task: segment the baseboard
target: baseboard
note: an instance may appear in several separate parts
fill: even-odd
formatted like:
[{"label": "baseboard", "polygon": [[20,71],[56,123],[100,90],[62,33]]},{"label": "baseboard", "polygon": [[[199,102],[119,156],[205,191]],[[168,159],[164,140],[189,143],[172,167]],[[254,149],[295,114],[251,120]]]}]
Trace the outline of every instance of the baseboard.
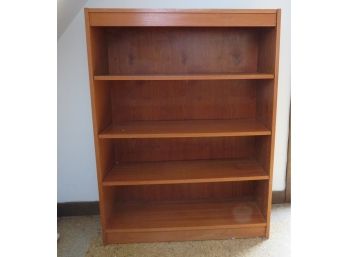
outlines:
[{"label": "baseboard", "polygon": [[278,204],[285,203],[286,201],[286,197],[285,197],[286,195],[285,190],[283,191],[273,191],[272,194],[272,204]]},{"label": "baseboard", "polygon": [[[74,202],[58,203],[57,206],[57,215],[58,217],[69,216],[77,216],[98,215],[99,213],[99,202],[97,201],[94,201],[90,202]],[[275,204],[285,203],[285,191],[273,191],[272,196],[272,203]]]},{"label": "baseboard", "polygon": [[89,202],[74,202],[58,203],[57,206],[57,215],[58,217],[67,216],[79,216],[94,215],[98,215],[99,213],[99,201],[93,201]]}]

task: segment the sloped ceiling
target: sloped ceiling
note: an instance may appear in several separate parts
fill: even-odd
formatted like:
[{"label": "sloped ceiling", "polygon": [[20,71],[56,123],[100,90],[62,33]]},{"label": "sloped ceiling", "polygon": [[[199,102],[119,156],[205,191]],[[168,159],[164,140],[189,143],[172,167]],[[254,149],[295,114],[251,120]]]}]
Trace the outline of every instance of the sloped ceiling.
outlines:
[{"label": "sloped ceiling", "polygon": [[58,4],[57,8],[58,12],[57,17],[57,37],[59,40],[59,38],[64,32],[67,28],[76,15],[86,3],[89,0],[58,0]]}]

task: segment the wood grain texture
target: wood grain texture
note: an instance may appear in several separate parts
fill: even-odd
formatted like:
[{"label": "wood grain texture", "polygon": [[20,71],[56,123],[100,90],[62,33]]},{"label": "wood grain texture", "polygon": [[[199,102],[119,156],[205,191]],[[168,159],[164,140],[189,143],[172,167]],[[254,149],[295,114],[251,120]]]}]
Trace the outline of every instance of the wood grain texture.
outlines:
[{"label": "wood grain texture", "polygon": [[272,126],[273,118],[273,98],[271,97],[274,93],[274,82],[273,80],[269,80],[267,81],[261,81],[257,89],[256,94],[256,118],[264,124],[269,128],[273,127]]},{"label": "wood grain texture", "polygon": [[112,11],[106,11],[102,9],[87,9],[89,16],[91,26],[161,26],[170,27],[185,26],[190,27],[194,26],[199,27],[217,27],[232,26],[236,27],[261,26],[272,27],[276,25],[276,15],[274,11],[270,10],[260,11],[262,10],[242,10],[238,11],[207,10],[185,10],[173,9],[153,10],[149,9],[145,10],[127,9],[129,10],[115,9]]},{"label": "wood grain texture", "polygon": [[263,124],[254,120],[246,120],[198,120],[194,121],[190,120],[186,121],[143,121],[125,122],[111,126],[106,129],[99,134],[99,138],[113,138],[117,139],[124,138],[175,138],[198,137],[215,137],[238,136],[270,135],[272,133]]},{"label": "wood grain texture", "polygon": [[228,239],[238,238],[255,237],[264,237],[266,232],[266,227],[255,226],[253,227],[232,228],[210,229],[201,229],[165,231],[145,232],[106,232],[106,236],[105,243],[108,244],[116,243],[119,244],[129,243],[146,242],[160,242],[192,240],[205,240]]},{"label": "wood grain texture", "polygon": [[98,103],[99,98],[103,98],[103,94],[98,95],[96,91],[93,76],[96,73],[106,71],[105,55],[106,49],[102,49],[104,44],[104,35],[98,31],[94,30],[90,27],[90,22],[88,12],[89,11],[85,10],[85,22],[86,36],[88,60],[88,69],[90,85],[91,103],[92,115],[94,138],[96,160],[98,185],[99,191],[99,201],[102,232],[102,236],[104,243],[106,240],[106,236],[105,232],[106,226],[106,221],[111,213],[111,209],[109,205],[111,194],[109,194],[109,190],[101,190],[102,186],[102,180],[104,176],[104,172],[109,169],[107,167],[108,160],[101,153],[104,149],[107,153],[108,145],[100,145],[101,142],[98,136],[100,126],[105,126],[104,121],[108,119],[105,116],[99,117],[100,112],[98,110],[98,106],[106,104]]},{"label": "wood grain texture", "polygon": [[[280,28],[280,10],[201,10],[85,9],[91,97],[103,241],[109,243],[210,239],[225,238],[229,236],[269,236],[277,96]],[[236,202],[241,203],[241,209],[247,212],[251,209],[250,219],[240,223],[230,214],[237,209]],[[256,161],[247,167],[237,163],[241,158]],[[244,213],[242,217],[250,217]]]},{"label": "wood grain texture", "polygon": [[263,85],[260,85],[260,81],[239,80],[237,81],[215,81],[210,81],[122,81],[112,82],[112,120],[115,125],[122,121],[179,120],[222,120],[249,118],[256,118],[257,106],[257,91],[262,90]]},{"label": "wood grain texture", "polygon": [[276,65],[274,61],[275,60],[276,50],[276,30],[274,29],[266,29],[268,30],[263,30],[263,32],[259,34],[259,41],[258,62],[258,72],[265,72],[274,73]]},{"label": "wood grain texture", "polygon": [[147,74],[125,75],[98,75],[94,76],[94,80],[103,80],[112,81],[117,80],[115,81],[129,80],[133,81],[146,80],[152,81],[157,80],[165,81],[182,80],[242,80],[249,79],[247,80],[266,79],[273,79],[274,75],[271,73],[232,73],[228,74],[218,73],[205,73],[200,74],[167,74],[169,75],[163,74],[160,75],[156,74]]},{"label": "wood grain texture", "polygon": [[[100,74],[107,73],[108,71],[108,64],[106,61],[108,58],[108,54],[107,47],[105,47],[107,44],[106,31],[103,29],[88,27],[89,38],[87,40],[87,44],[90,45],[90,54],[89,52],[90,57],[89,59],[91,62],[90,66],[92,74]],[[87,14],[86,17],[88,17]]]},{"label": "wood grain texture", "polygon": [[111,100],[113,99],[109,96],[113,93],[110,86],[110,82],[106,81],[94,81],[93,85],[93,96],[95,100],[93,101],[95,112],[95,118],[96,126],[95,130],[99,133],[106,127],[112,123],[112,105]]},{"label": "wood grain texture", "polygon": [[198,160],[221,159],[228,159],[251,158],[255,157],[255,141],[256,137],[217,137],[213,138],[172,138],[150,139],[124,139],[114,140],[115,163],[142,162],[170,161],[185,160]]},{"label": "wood grain texture", "polygon": [[276,122],[277,102],[278,86],[279,64],[279,53],[280,39],[281,17],[281,11],[279,8],[277,11],[277,25],[275,35],[275,45],[274,43],[275,48],[274,61],[273,59],[274,65],[274,72],[275,76],[273,88],[273,94],[268,97],[272,97],[272,133],[270,145],[269,161],[270,169],[270,178],[269,183],[267,201],[268,199],[267,220],[266,237],[269,238],[270,230],[270,218],[272,199],[272,185],[273,177],[274,155],[275,138],[276,128]]},{"label": "wood grain texture", "polygon": [[109,171],[103,181],[103,186],[128,185],[164,184],[189,183],[216,182],[254,180],[262,180],[269,179],[265,172],[256,161],[243,159],[241,160],[207,160],[185,161],[154,162],[121,164],[115,165],[111,171]]},{"label": "wood grain texture", "polygon": [[259,209],[266,221],[268,214],[268,202],[269,200],[267,196],[268,196],[269,187],[270,187],[269,181],[260,181],[260,182],[256,184],[255,195],[255,199]]},{"label": "wood grain texture", "polygon": [[124,203],[115,205],[114,216],[109,220],[107,231],[122,232],[168,231],[197,229],[206,229],[252,227],[258,226],[265,227],[265,220],[259,210],[257,205],[253,202],[243,201],[211,201],[197,202],[192,201],[182,202],[172,202],[168,203],[164,202],[146,203],[142,204],[138,203]]},{"label": "wood grain texture", "polygon": [[256,185],[261,181],[234,181],[232,182],[208,183],[210,182],[202,183],[170,184],[126,186],[108,187],[106,188],[114,188],[114,200],[112,204],[128,202],[143,203],[156,201],[165,201],[172,202],[185,200],[186,201],[216,201],[237,199],[244,200],[255,200],[255,195]]},{"label": "wood grain texture", "polygon": [[142,74],[159,74],[174,75],[183,73],[185,74],[210,73],[238,73],[245,72],[254,73],[258,71],[257,63],[259,31],[248,29],[214,28],[157,28],[129,28],[111,29],[107,30],[108,54],[109,74],[113,75],[120,74],[133,75]]}]

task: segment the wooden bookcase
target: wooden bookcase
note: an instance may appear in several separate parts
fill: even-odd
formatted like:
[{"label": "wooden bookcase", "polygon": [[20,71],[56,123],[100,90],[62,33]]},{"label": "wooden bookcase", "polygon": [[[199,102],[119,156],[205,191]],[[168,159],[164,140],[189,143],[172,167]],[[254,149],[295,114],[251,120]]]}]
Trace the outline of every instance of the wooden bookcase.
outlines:
[{"label": "wooden bookcase", "polygon": [[119,243],[217,239],[240,237],[269,236],[277,89],[280,22],[280,10],[174,10],[118,9],[85,9],[90,84],[99,190],[102,231],[104,243]]}]

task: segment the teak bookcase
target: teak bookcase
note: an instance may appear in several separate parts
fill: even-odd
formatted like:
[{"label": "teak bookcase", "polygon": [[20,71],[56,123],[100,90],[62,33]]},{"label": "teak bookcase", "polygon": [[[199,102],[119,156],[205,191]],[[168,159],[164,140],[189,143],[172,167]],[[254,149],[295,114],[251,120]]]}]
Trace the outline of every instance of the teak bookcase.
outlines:
[{"label": "teak bookcase", "polygon": [[269,236],[277,89],[280,22],[280,10],[163,10],[129,9],[85,9],[90,84],[100,203],[103,243],[119,243],[216,239],[240,237]]}]

